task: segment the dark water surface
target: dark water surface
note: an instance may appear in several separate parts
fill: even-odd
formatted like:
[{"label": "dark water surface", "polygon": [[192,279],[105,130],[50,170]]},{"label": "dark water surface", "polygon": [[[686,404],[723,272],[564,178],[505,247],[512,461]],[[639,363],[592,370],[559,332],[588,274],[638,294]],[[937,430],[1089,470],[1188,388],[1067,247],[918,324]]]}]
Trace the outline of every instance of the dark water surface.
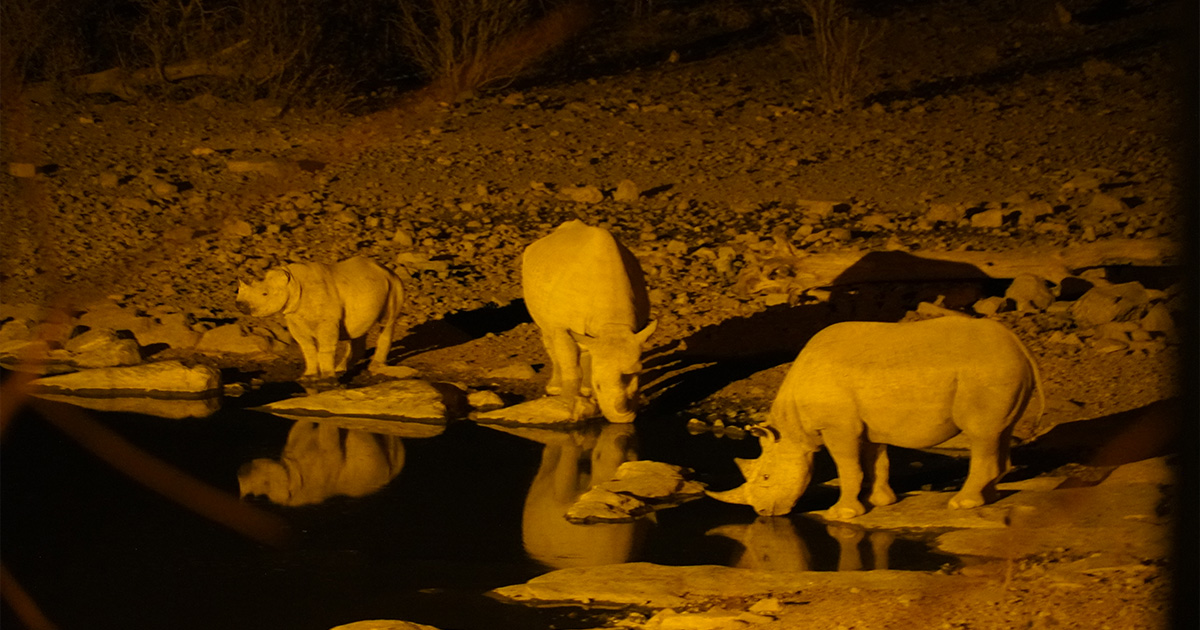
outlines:
[{"label": "dark water surface", "polygon": [[[322,629],[363,619],[403,619],[451,630],[590,627],[581,610],[528,608],[483,597],[491,588],[519,583],[556,568],[605,562],[644,561],[673,565],[720,564],[782,570],[880,568],[932,570],[951,559],[931,553],[918,541],[845,529],[834,531],[800,516],[756,520],[750,508],[701,499],[628,525],[575,526],[560,517],[566,506],[587,487],[593,471],[601,482],[622,460],[651,459],[694,467],[699,480],[724,489],[740,481],[731,458],[756,456],[755,444],[686,434],[681,418],[639,419],[636,427],[608,425],[574,433],[526,431],[517,435],[460,420],[429,438],[368,437],[366,444],[381,444],[404,456],[398,473],[377,492],[357,498],[338,496],[310,505],[285,508],[258,497],[246,501],[283,517],[298,534],[295,544],[281,550],[262,545],[173,503],[113,469],[30,411],[22,414],[4,437],[0,474],[2,505],[0,544],[4,564],[62,629]],[[239,469],[256,458],[279,458],[294,431],[294,422],[249,410],[227,407],[209,418],[174,420],[129,414],[89,412],[91,416],[136,445],[210,485],[237,496]],[[796,510],[817,509],[833,502],[833,493],[815,487]],[[1,621],[5,628],[20,628],[6,606]],[[337,429],[345,449],[350,431]]]}]

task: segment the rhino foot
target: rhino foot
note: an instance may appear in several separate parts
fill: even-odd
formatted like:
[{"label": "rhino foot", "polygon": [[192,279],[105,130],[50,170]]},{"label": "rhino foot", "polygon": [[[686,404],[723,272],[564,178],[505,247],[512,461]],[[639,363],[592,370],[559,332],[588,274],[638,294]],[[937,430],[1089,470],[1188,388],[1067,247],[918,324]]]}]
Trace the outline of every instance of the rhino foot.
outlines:
[{"label": "rhino foot", "polygon": [[985,501],[980,493],[972,493],[960,492],[953,497],[949,502],[950,509],[971,509],[984,505]]},{"label": "rhino foot", "polygon": [[840,502],[831,507],[827,512],[828,517],[837,520],[846,520],[854,518],[865,513],[865,509],[860,502],[855,501],[853,502]]}]

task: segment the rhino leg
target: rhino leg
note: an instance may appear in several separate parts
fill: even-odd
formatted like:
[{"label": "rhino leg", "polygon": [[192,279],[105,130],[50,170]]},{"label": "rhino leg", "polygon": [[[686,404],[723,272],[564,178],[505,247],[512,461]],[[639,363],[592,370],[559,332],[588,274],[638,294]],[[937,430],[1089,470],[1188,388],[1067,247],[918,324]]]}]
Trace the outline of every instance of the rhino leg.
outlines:
[{"label": "rhino leg", "polygon": [[560,329],[547,332],[543,332],[543,341],[551,363],[551,376],[546,388],[547,393],[551,395],[557,395],[561,394],[573,398],[579,394],[581,382],[580,363],[580,351],[578,346],[570,336],[566,329]]},{"label": "rhino leg", "polygon": [[864,469],[869,471],[869,477],[871,484],[871,493],[868,498],[871,505],[876,507],[890,505],[896,502],[896,495],[890,487],[889,480],[890,461],[887,452],[887,446],[883,444],[877,444],[869,442],[863,442],[863,461]]},{"label": "rhino leg", "polygon": [[1010,431],[1006,430],[1001,436],[990,436],[968,435],[970,443],[970,459],[968,476],[961,490],[948,502],[951,509],[968,509],[978,507],[994,499],[995,483],[1000,477],[1007,458],[1007,448],[1001,449],[1001,442],[1008,442],[1008,435]]},{"label": "rhino leg", "polygon": [[829,516],[836,519],[850,519],[865,513],[865,509],[858,497],[861,491],[864,476],[861,464],[860,435],[856,432],[847,431],[843,432],[826,431],[822,433],[827,449],[834,460],[838,473],[840,488],[840,498],[828,512]]}]

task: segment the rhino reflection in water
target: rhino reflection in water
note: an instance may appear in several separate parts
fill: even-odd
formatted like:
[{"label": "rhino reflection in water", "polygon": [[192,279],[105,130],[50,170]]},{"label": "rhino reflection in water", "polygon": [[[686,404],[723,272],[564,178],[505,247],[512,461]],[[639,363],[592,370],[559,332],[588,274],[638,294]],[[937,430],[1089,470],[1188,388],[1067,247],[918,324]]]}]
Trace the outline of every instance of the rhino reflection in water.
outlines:
[{"label": "rhino reflection in water", "polygon": [[631,558],[648,522],[645,518],[629,523],[579,525],[569,522],[565,517],[567,510],[594,485],[611,479],[621,463],[636,460],[633,426],[607,424],[598,430],[594,427],[585,431],[524,433],[512,432],[545,443],[539,467],[528,492],[523,511],[522,534],[525,549],[529,556],[551,569],[623,563]]},{"label": "rhino reflection in water", "polygon": [[[735,557],[731,567],[782,572],[799,572],[812,570],[812,555],[804,537],[790,518],[776,516],[760,516],[753,523],[720,526],[707,531],[706,535],[719,535],[732,539],[742,546]],[[831,524],[826,527],[826,533],[838,543],[838,571],[860,571],[866,566],[859,545],[864,538],[868,539],[871,547],[871,569],[889,569],[888,554],[896,535],[885,531],[869,532],[853,525]],[[828,544],[828,540],[824,539],[813,543]]]},{"label": "rhino reflection in water", "polygon": [[332,423],[297,421],[290,431],[280,459],[256,459],[242,467],[237,474],[241,496],[264,495],[273,503],[288,506],[298,506],[320,503],[334,496],[362,497],[379,490],[398,475],[404,464],[404,449],[400,437],[375,434],[364,430],[344,429]]}]

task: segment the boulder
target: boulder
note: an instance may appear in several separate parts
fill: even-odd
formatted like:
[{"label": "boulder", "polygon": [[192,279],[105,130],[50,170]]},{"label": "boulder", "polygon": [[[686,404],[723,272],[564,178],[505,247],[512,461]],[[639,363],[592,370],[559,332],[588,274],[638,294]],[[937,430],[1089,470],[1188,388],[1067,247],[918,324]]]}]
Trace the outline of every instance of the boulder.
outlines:
[{"label": "boulder", "polygon": [[1150,295],[1138,281],[1121,284],[1097,285],[1090,289],[1072,305],[1070,312],[1076,321],[1087,326],[1095,326],[1114,321],[1123,321],[1140,313],[1140,309],[1149,302]]},{"label": "boulder", "polygon": [[165,361],[126,367],[115,367],[85,370],[73,373],[45,377],[32,381],[30,385],[32,391],[41,393],[87,395],[133,394],[167,398],[195,398],[208,396],[221,389],[220,374],[216,369],[205,365],[187,366],[177,361]]},{"label": "boulder", "polygon": [[123,338],[112,329],[93,329],[70,339],[66,342],[64,349],[71,353],[70,362],[79,368],[102,368],[137,365],[142,362],[139,344],[133,339]]},{"label": "boulder", "polygon": [[[599,410],[593,402],[585,398],[578,398],[571,404],[562,396],[546,396],[508,407],[491,411],[470,413],[470,418],[476,422],[515,425],[569,425],[581,423],[599,416]],[[572,406],[579,406],[579,409],[573,409]]]},{"label": "boulder", "polygon": [[587,186],[569,187],[563,188],[560,192],[560,196],[564,199],[578,203],[596,204],[603,200],[603,193],[595,186],[589,185]]},{"label": "boulder", "polygon": [[686,480],[685,475],[690,470],[674,465],[652,461],[629,461],[621,464],[612,478],[597,485],[583,495],[568,509],[566,519],[574,523],[605,523],[630,522],[638,517],[655,510],[671,507],[704,496],[704,486],[698,482]]},{"label": "boulder", "polygon": [[201,418],[213,415],[220,407],[220,397],[215,395],[191,399],[168,399],[145,396],[141,397],[121,396],[114,397],[104,396],[87,396],[35,393],[34,396],[47,400],[66,403],[92,410],[108,412],[133,413],[170,419]]},{"label": "boulder", "polygon": [[637,201],[640,196],[641,192],[638,186],[632,180],[626,179],[619,182],[612,198],[617,202],[629,203]]},{"label": "boulder", "polygon": [[463,393],[454,386],[433,383],[415,379],[406,379],[386,382],[361,388],[329,390],[311,395],[278,401],[262,406],[261,410],[291,418],[304,417],[363,417],[379,419],[404,420],[429,423],[445,423],[449,418],[449,410],[457,406]]},{"label": "boulder", "polygon": [[1055,301],[1055,297],[1048,287],[1045,279],[1031,274],[1021,274],[1015,278],[1005,293],[1005,297],[1012,300],[1017,311],[1043,311]]},{"label": "boulder", "polygon": [[234,323],[216,327],[204,332],[194,348],[197,352],[215,354],[262,354],[280,352],[286,347],[276,339],[270,338],[249,330],[245,325],[238,323]]},{"label": "boulder", "polygon": [[439,630],[435,627],[411,622],[395,620],[364,620],[334,627],[330,630]]}]

